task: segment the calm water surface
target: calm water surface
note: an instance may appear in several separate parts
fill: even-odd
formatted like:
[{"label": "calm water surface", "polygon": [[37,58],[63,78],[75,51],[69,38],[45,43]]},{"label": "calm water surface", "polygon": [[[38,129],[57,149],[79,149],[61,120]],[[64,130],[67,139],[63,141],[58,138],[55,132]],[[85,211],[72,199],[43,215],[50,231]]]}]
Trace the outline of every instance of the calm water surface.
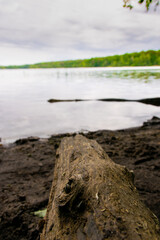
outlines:
[{"label": "calm water surface", "polygon": [[160,68],[85,68],[73,69],[44,69],[12,70],[0,70],[0,136],[3,142],[9,142],[19,138],[30,136],[36,136],[45,137],[53,134],[88,130],[91,131],[101,129],[110,129],[112,130],[126,128],[141,125],[145,120],[150,119],[153,115],[160,116],[160,109],[159,107],[133,102],[99,102],[95,101],[83,102],[74,102],[48,103],[47,100],[51,98],[60,99],[85,99],[114,98],[137,99],[156,97],[160,97]]}]

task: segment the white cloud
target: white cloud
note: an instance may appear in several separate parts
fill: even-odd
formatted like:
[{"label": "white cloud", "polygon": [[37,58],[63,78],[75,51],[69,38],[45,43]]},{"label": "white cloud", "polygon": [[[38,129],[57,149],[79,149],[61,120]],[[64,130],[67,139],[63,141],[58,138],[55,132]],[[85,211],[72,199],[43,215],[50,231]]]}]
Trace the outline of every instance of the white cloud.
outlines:
[{"label": "white cloud", "polygon": [[36,0],[7,0],[0,0],[0,65],[7,64],[20,64],[46,61],[103,56],[150,49],[158,49],[160,36],[159,15],[159,11],[146,13],[143,7],[137,7],[133,10],[123,9],[123,0],[114,0],[110,1],[104,0]]}]

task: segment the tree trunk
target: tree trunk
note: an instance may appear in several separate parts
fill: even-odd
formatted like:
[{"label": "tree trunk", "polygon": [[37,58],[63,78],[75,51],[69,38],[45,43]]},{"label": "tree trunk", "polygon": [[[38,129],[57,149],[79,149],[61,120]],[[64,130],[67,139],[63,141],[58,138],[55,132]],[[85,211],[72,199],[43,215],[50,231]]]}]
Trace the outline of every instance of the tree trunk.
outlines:
[{"label": "tree trunk", "polygon": [[63,139],[57,153],[57,160],[54,171],[54,176],[43,231],[41,235],[41,240],[99,240],[110,239],[119,240],[123,239],[136,240],[150,240],[148,239],[156,240],[160,239],[159,223],[155,216],[140,200],[136,189],[133,183],[133,173],[129,171],[124,167],[114,163],[102,149],[96,141],[90,140],[80,135]]}]

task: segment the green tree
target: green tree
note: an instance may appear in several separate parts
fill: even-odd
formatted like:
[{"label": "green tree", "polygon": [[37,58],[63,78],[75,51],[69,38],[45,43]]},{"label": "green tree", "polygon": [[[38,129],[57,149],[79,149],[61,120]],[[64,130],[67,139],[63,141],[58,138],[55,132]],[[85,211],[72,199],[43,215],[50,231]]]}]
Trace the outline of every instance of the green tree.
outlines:
[{"label": "green tree", "polygon": [[[148,11],[151,4],[154,4],[155,6],[155,10],[159,4],[160,1],[158,0],[138,0],[138,3],[141,4],[145,3],[146,8],[147,10]],[[132,9],[133,7],[131,3],[131,0],[123,0],[124,4],[123,6],[128,8]]]}]

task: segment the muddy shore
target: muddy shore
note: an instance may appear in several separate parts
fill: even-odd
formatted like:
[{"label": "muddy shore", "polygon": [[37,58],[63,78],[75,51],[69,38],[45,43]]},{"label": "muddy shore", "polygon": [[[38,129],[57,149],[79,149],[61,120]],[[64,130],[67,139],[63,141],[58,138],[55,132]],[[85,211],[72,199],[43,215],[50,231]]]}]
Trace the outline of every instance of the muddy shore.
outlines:
[{"label": "muddy shore", "polygon": [[[54,135],[48,139],[41,139],[33,137],[25,139],[18,140],[13,144],[7,147],[0,145],[0,240],[34,240],[39,239],[39,233],[41,229],[41,219],[38,217],[33,215],[34,212],[40,209],[44,209],[47,205],[51,184],[52,182],[56,151],[63,137],[72,135],[70,134]],[[135,184],[140,194],[140,197],[160,220],[160,119],[154,117],[153,119],[145,123],[140,127],[114,131],[104,130],[83,134],[90,139],[95,139],[103,148],[113,161],[125,166],[134,171],[135,177]]]}]

